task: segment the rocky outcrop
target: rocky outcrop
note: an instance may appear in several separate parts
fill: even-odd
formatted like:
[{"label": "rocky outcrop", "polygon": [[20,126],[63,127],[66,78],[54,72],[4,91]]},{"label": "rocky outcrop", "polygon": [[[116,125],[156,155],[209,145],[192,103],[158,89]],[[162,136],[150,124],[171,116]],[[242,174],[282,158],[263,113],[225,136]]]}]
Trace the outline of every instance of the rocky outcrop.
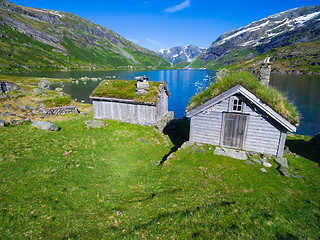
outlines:
[{"label": "rocky outcrop", "polygon": [[20,87],[17,85],[9,82],[1,81],[0,82],[0,94],[4,93],[13,92],[11,91],[16,91],[20,90]]}]

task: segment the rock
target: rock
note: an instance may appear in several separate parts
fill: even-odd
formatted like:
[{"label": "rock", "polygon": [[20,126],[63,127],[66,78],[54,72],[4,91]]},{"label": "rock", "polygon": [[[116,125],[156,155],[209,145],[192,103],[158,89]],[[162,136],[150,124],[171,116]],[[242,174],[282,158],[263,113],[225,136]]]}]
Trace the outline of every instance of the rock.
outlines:
[{"label": "rock", "polygon": [[5,112],[0,116],[15,116],[17,115],[9,112]]},{"label": "rock", "polygon": [[311,144],[320,146],[320,132],[318,133],[310,139],[309,143]]},{"label": "rock", "polygon": [[264,158],[262,158],[261,161],[263,163],[270,163],[268,159]]},{"label": "rock", "polygon": [[120,211],[116,211],[118,212],[115,214],[120,215],[124,212]]},{"label": "rock", "polygon": [[40,129],[46,130],[55,131],[59,130],[58,126],[55,124],[51,122],[47,121],[34,121],[31,125],[35,127],[42,128]]},{"label": "rock", "polygon": [[31,119],[27,118],[24,118],[20,120],[12,120],[10,121],[10,125],[23,125],[28,124],[32,122]]},{"label": "rock", "polygon": [[63,90],[63,88],[59,87],[55,88],[55,91],[58,92],[62,92]]},{"label": "rock", "polygon": [[249,153],[248,151],[249,156],[254,157],[256,157],[260,155],[256,152],[250,151]]},{"label": "rock", "polygon": [[87,129],[97,128],[101,128],[107,124],[99,120],[89,120],[85,122],[85,124],[87,127]]},{"label": "rock", "polygon": [[26,110],[30,109],[30,107],[26,105],[21,105],[18,107],[22,110]]},{"label": "rock", "polygon": [[187,141],[185,142],[181,145],[182,150],[183,149],[185,149],[195,144],[194,143],[194,142],[191,141]]},{"label": "rock", "polygon": [[261,161],[258,159],[254,158],[250,158],[249,160],[259,164],[261,164]]},{"label": "rock", "polygon": [[243,160],[247,160],[247,157],[246,152],[234,149],[224,148],[220,147],[216,147],[215,152],[214,150],[213,154],[227,156],[237,159]]},{"label": "rock", "polygon": [[245,162],[246,165],[255,164],[249,160],[248,160]]},{"label": "rock", "polygon": [[0,120],[0,127],[5,127],[5,121],[4,120]]},{"label": "rock", "polygon": [[82,116],[85,116],[88,115],[84,112],[83,112],[78,113]]},{"label": "rock", "polygon": [[263,162],[263,166],[268,167],[272,167],[272,164],[267,162]]},{"label": "rock", "polygon": [[52,86],[52,83],[50,81],[43,79],[42,79],[38,85],[39,88],[43,89],[50,90]]},{"label": "rock", "polygon": [[289,175],[290,177],[290,174],[288,170],[288,163],[286,159],[287,158],[275,158],[275,160],[280,166],[278,170],[279,170],[279,172],[283,174],[283,175],[288,177]]},{"label": "rock", "polygon": [[20,90],[20,87],[17,85],[9,82],[1,81],[0,82],[0,93],[5,93],[9,92],[16,91]]},{"label": "rock", "polygon": [[10,96],[6,94],[0,94],[0,99],[6,99],[10,98]]},{"label": "rock", "polygon": [[45,90],[38,88],[36,88],[32,91],[36,94],[42,94],[46,93]]},{"label": "rock", "polygon": [[67,96],[67,94],[63,92],[61,92],[60,91],[59,96]]},{"label": "rock", "polygon": [[260,171],[266,173],[267,173],[267,170],[264,168],[260,168]]}]

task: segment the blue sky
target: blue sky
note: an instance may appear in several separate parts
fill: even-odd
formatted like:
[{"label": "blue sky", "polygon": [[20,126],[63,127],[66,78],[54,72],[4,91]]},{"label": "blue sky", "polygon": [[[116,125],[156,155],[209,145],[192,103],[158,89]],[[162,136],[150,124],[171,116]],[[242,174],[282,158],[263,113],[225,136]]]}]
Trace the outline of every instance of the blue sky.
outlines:
[{"label": "blue sky", "polygon": [[319,4],[319,0],[264,0],[260,1],[222,0],[218,1],[210,0],[93,0],[89,1],[77,0],[11,0],[10,2],[20,5],[30,7],[48,9],[66,12],[70,12],[90,20],[93,22],[112,30],[131,41],[150,50],[156,50],[178,46],[184,46],[190,44],[208,48],[218,37],[224,33],[261,19],[270,15],[298,7],[315,5]]}]

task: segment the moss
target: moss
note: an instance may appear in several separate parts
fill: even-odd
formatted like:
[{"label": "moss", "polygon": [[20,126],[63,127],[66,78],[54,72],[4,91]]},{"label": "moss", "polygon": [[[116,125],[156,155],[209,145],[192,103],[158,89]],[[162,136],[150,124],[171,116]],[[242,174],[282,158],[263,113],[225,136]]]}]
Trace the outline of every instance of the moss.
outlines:
[{"label": "moss", "polygon": [[207,101],[220,94],[239,84],[240,84],[248,90],[257,96],[257,97],[290,122],[295,125],[298,125],[299,121],[299,114],[293,104],[289,103],[286,97],[278,91],[269,86],[269,87],[264,86],[260,84],[258,80],[251,74],[247,72],[243,72],[229,73],[224,72],[222,75],[217,77],[214,84],[212,84],[203,91],[195,95],[188,104],[187,109],[189,111],[206,102]]},{"label": "moss", "polygon": [[158,102],[161,85],[166,83],[159,82],[155,82],[149,81],[149,87],[146,95],[136,95],[136,81],[116,80],[107,80],[102,82],[101,82],[99,86],[95,89],[91,96],[96,97],[100,97],[111,98],[131,100],[138,102],[145,103],[154,103]]},{"label": "moss", "polygon": [[42,101],[42,102],[45,106],[49,108],[54,107],[66,106],[70,104],[71,103],[71,99],[66,97],[58,97],[60,98],[47,99]]}]

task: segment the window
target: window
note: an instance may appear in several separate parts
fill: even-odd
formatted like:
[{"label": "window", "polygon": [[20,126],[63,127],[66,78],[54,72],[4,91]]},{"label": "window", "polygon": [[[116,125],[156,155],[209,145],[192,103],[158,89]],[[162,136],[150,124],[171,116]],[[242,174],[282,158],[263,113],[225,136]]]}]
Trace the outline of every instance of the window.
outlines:
[{"label": "window", "polygon": [[244,102],[242,97],[240,96],[232,96],[231,98],[230,96],[229,105],[229,112],[237,112],[241,113],[244,112],[245,106],[245,102]]},{"label": "window", "polygon": [[233,99],[233,103],[232,110],[238,112],[242,112],[242,101],[239,99]]}]

